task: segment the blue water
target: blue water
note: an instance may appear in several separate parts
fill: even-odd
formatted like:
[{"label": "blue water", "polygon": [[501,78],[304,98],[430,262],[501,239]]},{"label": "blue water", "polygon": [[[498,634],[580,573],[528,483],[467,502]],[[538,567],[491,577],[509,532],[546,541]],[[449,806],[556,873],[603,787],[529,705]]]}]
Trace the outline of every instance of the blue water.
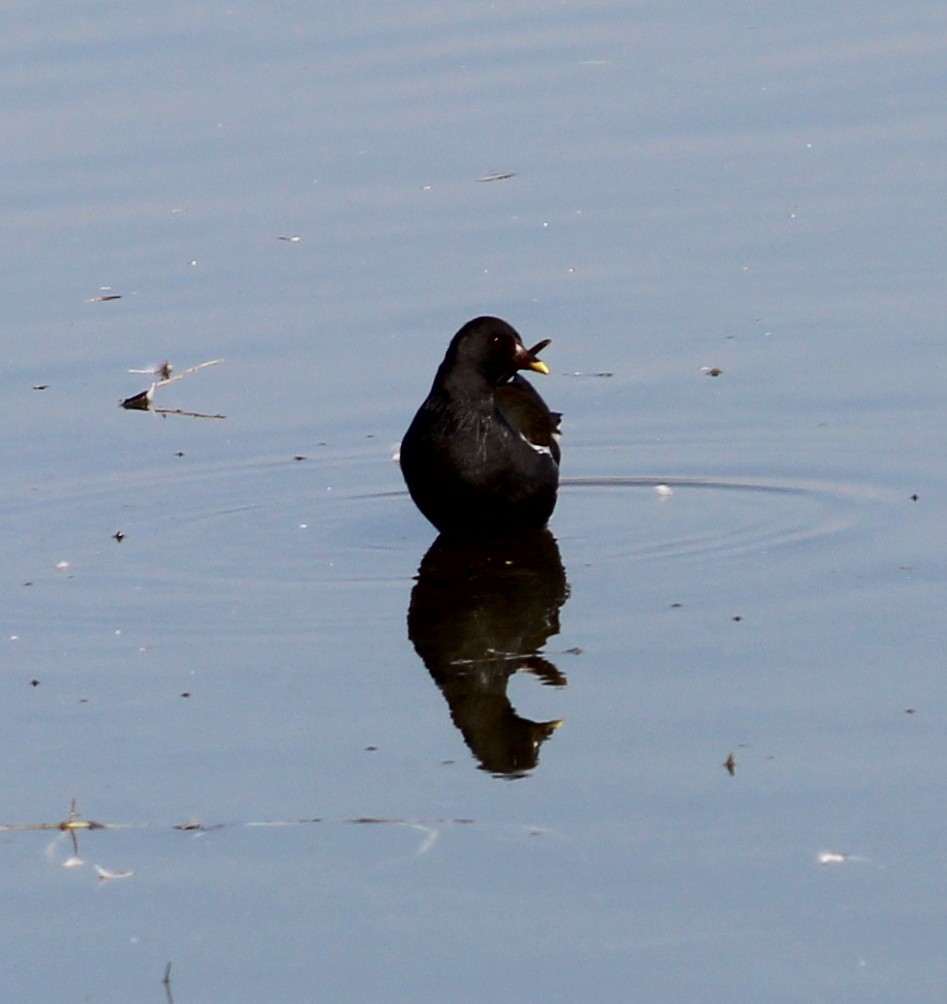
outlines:
[{"label": "blue water", "polygon": [[[0,876],[9,918],[0,960],[10,1000],[167,1001],[181,1002],[352,1000],[941,1001],[947,980],[942,853],[945,607],[942,163],[947,152],[941,96],[947,17],[936,3],[814,5],[566,5],[526,2],[496,6],[216,7],[9,6],[0,61],[5,351],[0,452],[0,636],[5,766]],[[528,343],[552,338],[540,391],[564,417],[564,479],[548,552],[516,583],[459,575],[424,594],[415,578],[434,535],[404,493],[393,453],[455,329],[485,311],[509,318]],[[175,373],[219,357],[223,362],[154,391],[156,407],[225,418],[130,412],[116,406],[155,378],[130,371],[172,361]],[[408,633],[411,603],[444,642],[433,652]],[[458,658],[481,673],[467,690],[450,667]],[[531,724],[557,723],[526,756]]]}]

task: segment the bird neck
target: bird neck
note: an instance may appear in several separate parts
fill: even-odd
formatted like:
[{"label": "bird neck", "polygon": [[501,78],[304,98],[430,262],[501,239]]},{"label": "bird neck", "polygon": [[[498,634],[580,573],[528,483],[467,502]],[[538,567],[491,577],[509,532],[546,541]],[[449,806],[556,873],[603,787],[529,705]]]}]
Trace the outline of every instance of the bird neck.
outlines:
[{"label": "bird neck", "polygon": [[463,400],[466,404],[482,403],[486,406],[492,406],[494,391],[493,385],[479,373],[468,371],[459,373],[456,369],[443,367],[438,372],[432,388],[432,396],[442,397],[448,400]]}]

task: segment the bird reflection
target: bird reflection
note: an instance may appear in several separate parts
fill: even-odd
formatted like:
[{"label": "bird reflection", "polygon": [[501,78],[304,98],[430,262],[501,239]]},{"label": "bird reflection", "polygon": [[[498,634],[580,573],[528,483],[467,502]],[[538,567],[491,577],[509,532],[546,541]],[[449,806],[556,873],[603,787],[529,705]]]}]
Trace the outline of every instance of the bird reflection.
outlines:
[{"label": "bird reflection", "polygon": [[507,538],[465,540],[439,536],[421,562],[408,609],[408,636],[449,704],[451,717],[484,771],[517,778],[536,766],[542,743],[563,723],[559,720],[535,722],[517,715],[506,693],[510,676],[523,669],[548,686],[566,686],[565,676],[539,652],[548,639],[559,632],[559,612],[568,595],[568,585],[555,539],[547,529]]}]

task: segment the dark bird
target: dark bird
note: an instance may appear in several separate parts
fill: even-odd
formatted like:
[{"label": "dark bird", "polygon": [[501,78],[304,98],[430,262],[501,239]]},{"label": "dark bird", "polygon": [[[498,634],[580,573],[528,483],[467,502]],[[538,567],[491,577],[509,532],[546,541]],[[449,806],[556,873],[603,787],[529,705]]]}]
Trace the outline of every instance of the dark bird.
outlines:
[{"label": "dark bird", "polygon": [[468,321],[453,338],[428,394],[402,440],[400,455],[401,468],[411,496],[423,515],[443,533],[474,535],[507,533],[544,527],[555,507],[559,473],[559,413],[551,412],[536,390],[516,371],[528,369],[548,375],[549,369],[537,356],[550,343],[547,339],[527,350],[515,329],[500,318],[485,316]]}]

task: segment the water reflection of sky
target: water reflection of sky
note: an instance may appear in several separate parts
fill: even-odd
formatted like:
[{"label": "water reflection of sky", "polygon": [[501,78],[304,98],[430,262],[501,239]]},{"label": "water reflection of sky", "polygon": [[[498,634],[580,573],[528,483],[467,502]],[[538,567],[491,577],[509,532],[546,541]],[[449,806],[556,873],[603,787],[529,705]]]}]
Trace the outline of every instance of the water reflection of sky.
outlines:
[{"label": "water reflection of sky", "polygon": [[[3,891],[19,935],[0,944],[13,997],[158,998],[169,958],[175,999],[310,999],[317,984],[334,999],[656,997],[819,999],[934,999],[943,985],[939,819],[944,552],[937,503],[943,484],[943,10],[937,5],[571,7],[528,3],[402,9],[370,4],[314,14],[308,6],[10,7],[0,62],[5,342],[0,549],[7,753],[4,824],[65,821],[73,796],[84,819],[146,826],[77,832],[83,866],[67,869],[70,830],[5,832]],[[472,695],[409,639],[410,596],[433,534],[403,494],[391,455],[454,329],[485,310],[511,319],[529,343],[551,337],[543,396],[564,414],[565,484],[553,525],[569,593],[554,628],[524,643],[524,671],[503,679],[487,664]],[[123,412],[116,405],[149,382],[128,370],[171,360],[178,370],[219,357],[224,363],[157,391],[168,408],[228,415],[219,423]],[[525,778],[504,785],[487,769],[494,739],[562,720]],[[98,888],[93,865],[135,875]],[[482,642],[462,591],[452,610]],[[516,604],[491,612],[509,637]],[[569,686],[540,686],[550,664]]]}]

